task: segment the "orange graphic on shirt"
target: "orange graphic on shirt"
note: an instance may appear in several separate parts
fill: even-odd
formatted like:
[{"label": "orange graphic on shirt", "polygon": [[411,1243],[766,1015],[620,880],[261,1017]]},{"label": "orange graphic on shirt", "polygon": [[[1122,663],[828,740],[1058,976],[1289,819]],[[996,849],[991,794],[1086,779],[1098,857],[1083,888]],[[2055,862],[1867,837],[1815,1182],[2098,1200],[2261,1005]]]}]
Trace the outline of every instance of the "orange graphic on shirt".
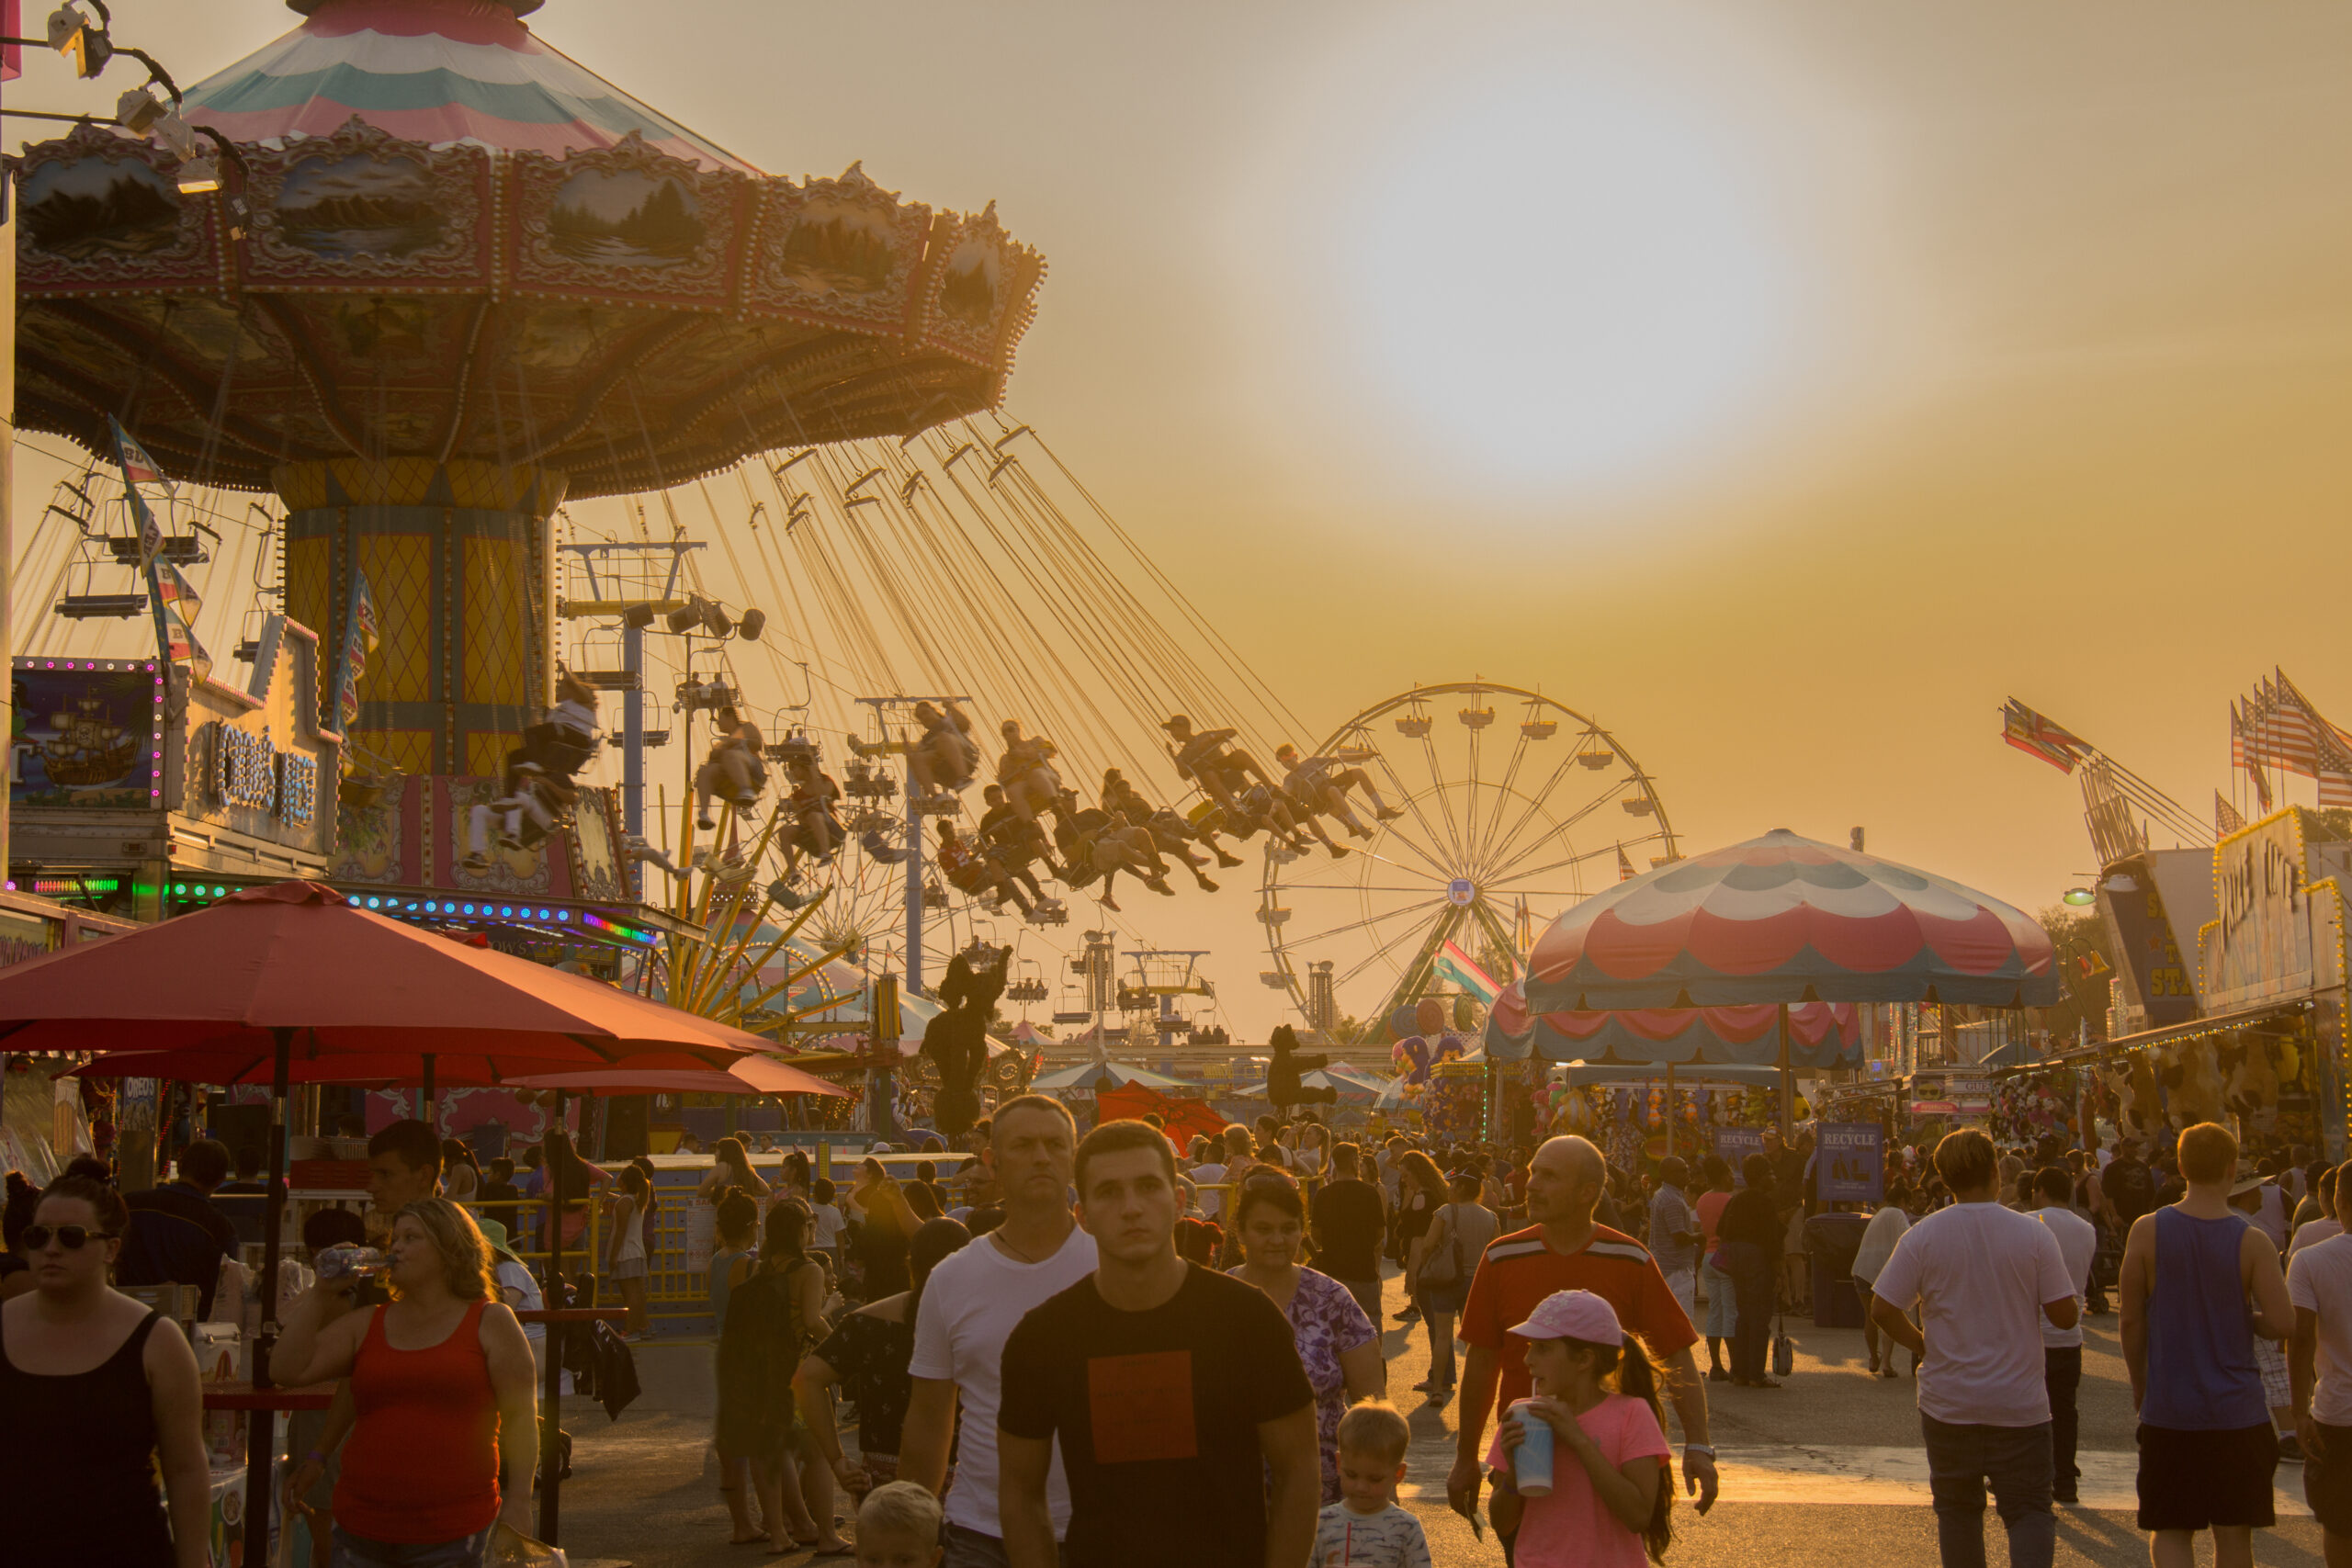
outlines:
[{"label": "orange graphic on shirt", "polygon": [[1191,1353],[1187,1349],[1090,1359],[1087,1365],[1093,1456],[1099,1464],[1197,1458]]}]

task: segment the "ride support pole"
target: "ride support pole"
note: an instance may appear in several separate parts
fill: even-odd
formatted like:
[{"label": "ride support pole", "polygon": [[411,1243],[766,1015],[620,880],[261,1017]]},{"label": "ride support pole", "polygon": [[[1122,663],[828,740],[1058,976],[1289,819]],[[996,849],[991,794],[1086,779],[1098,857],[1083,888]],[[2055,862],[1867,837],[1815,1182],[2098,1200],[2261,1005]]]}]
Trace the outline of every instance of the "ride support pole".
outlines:
[{"label": "ride support pole", "polygon": [[[274,1056],[270,1110],[268,1188],[266,1197],[265,1253],[262,1280],[262,1321],[251,1358],[253,1387],[263,1391],[274,1386],[268,1363],[277,1334],[277,1288],[286,1201],[288,1107],[292,1028],[274,1028]],[[249,1417],[243,1562],[259,1564],[271,1561],[268,1548],[275,1461],[275,1412],[257,1407]]]},{"label": "ride support pole", "polygon": [[[540,1413],[539,1506],[537,1532],[542,1543],[558,1545],[560,1502],[560,1431],[563,1325],[550,1323],[545,1342],[547,1350]],[[547,1303],[559,1310],[569,1304],[563,1300],[564,1215],[562,1179],[571,1173],[557,1171],[551,1162],[544,1163],[546,1211],[549,1231]],[[550,1126],[560,1128],[563,1125],[566,1094],[557,1089]]]}]

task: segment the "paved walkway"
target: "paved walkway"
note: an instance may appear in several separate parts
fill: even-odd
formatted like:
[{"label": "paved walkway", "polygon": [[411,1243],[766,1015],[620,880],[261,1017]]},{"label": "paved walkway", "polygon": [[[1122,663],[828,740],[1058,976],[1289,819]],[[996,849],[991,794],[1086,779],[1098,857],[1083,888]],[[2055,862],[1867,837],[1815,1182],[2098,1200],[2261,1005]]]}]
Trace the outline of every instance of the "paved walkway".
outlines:
[{"label": "paved walkway", "polygon": [[[1851,1564],[1871,1568],[1932,1568],[1938,1560],[1912,1382],[1867,1378],[1861,1333],[1790,1323],[1798,1346],[1797,1371],[1776,1392],[1709,1384],[1715,1440],[1722,1456],[1724,1499],[1704,1518],[1679,1506],[1671,1568],[1759,1568],[1763,1564]],[[568,1401],[564,1423],[576,1438],[575,1477],[565,1488],[563,1542],[577,1563],[616,1560],[646,1568],[692,1568],[765,1560],[754,1547],[730,1547],[714,1466],[705,1450],[712,1406],[708,1341],[640,1348],[644,1397],[616,1424],[582,1400]],[[2082,1391],[2084,1506],[2059,1511],[2060,1568],[2125,1568],[2147,1562],[2145,1540],[2133,1528],[2133,1420],[2112,1316],[2090,1320]],[[1442,1489],[1454,1450],[1454,1408],[1430,1405],[1409,1387],[1427,1374],[1426,1331],[1385,1323],[1392,1396],[1410,1417],[1414,1437],[1403,1501],[1423,1518],[1439,1568],[1490,1568],[1502,1561],[1490,1531],[1482,1542],[1445,1505]],[[2299,1467],[2279,1468],[2278,1529],[2256,1534],[2256,1562],[2286,1568],[2321,1568],[2321,1534],[2301,1501]],[[1988,1555],[1995,1565],[2006,1562],[1997,1518],[1988,1514]],[[1391,1313],[1403,1304],[1396,1280],[1387,1282]],[[808,1559],[798,1554],[773,1560],[794,1568]]]}]

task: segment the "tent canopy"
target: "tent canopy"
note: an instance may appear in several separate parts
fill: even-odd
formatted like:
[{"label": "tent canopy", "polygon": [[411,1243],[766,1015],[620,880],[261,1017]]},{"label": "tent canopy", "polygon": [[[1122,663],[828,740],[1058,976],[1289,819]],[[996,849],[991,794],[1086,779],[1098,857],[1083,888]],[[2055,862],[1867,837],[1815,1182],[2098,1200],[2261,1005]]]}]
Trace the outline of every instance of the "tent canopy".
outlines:
[{"label": "tent canopy", "polygon": [[2037,920],[2010,906],[1931,874],[1777,829],[1761,837],[1666,865],[1586,898],[1555,919],[1532,946],[1525,991],[1539,1012],[1837,1002],[1936,1002],[2005,1007],[2052,1005],[2061,990],[2052,941]]},{"label": "tent canopy", "polygon": [[1203,1086],[1124,1063],[1105,1062],[1084,1064],[1037,1077],[1030,1085],[1032,1091],[1050,1094],[1090,1093],[1102,1087],[1122,1088],[1138,1084],[1151,1089],[1198,1088]]}]

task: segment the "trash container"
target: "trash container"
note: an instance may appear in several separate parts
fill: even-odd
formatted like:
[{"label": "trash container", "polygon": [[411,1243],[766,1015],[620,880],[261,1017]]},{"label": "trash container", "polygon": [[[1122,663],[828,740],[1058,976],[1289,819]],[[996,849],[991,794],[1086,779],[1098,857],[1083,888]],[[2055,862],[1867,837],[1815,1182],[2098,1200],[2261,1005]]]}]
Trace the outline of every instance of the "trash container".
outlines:
[{"label": "trash container", "polygon": [[1828,1212],[1810,1218],[1804,1224],[1804,1239],[1810,1263],[1815,1326],[1861,1327],[1864,1322],[1860,1297],[1851,1271],[1869,1218],[1862,1214]]}]

